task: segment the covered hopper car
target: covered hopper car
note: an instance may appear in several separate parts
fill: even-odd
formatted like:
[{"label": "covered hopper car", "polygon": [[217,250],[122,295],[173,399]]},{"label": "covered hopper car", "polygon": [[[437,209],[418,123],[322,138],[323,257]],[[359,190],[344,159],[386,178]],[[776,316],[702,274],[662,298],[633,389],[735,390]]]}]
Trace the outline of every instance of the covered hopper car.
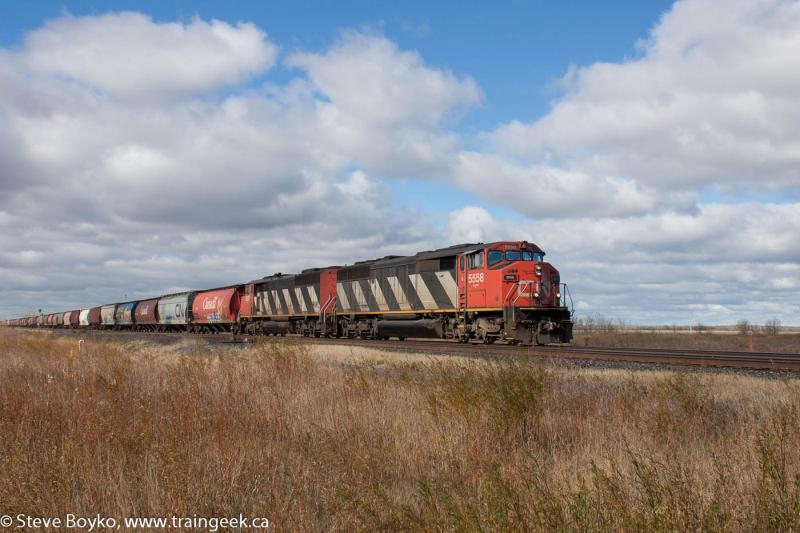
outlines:
[{"label": "covered hopper car", "polygon": [[102,323],[102,307],[95,307],[91,309],[88,316],[89,326],[93,328],[98,328]]},{"label": "covered hopper car", "polygon": [[159,323],[158,314],[158,298],[154,299],[144,300],[137,303],[134,310],[134,317],[135,329],[146,331],[157,331]]},{"label": "covered hopper car", "polygon": [[101,306],[101,327],[105,329],[106,328],[112,328],[115,324],[116,304],[109,304]]},{"label": "covered hopper car", "polygon": [[192,305],[192,330],[198,332],[228,331],[237,321],[243,287],[239,285],[225,288],[199,292],[195,295]]},{"label": "covered hopper car", "polygon": [[134,322],[134,312],[137,302],[129,302],[117,304],[114,317],[114,324],[116,329],[132,329]]},{"label": "covered hopper car", "polygon": [[158,300],[158,307],[159,323],[162,330],[166,331],[187,329],[192,324],[192,306],[196,293],[191,291],[182,293],[174,294],[163,296]]}]

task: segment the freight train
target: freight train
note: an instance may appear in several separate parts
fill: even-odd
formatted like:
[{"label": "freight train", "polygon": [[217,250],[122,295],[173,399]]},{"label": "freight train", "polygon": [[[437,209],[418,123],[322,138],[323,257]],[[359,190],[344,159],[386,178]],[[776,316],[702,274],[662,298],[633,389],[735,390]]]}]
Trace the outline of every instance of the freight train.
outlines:
[{"label": "freight train", "polygon": [[55,328],[82,328],[160,332],[181,331],[200,333],[230,332],[257,335],[288,335],[377,339],[434,338],[491,343],[498,341],[523,345],[569,342],[572,337],[572,324],[566,284],[561,282],[558,270],[544,260],[545,253],[535,244],[524,241],[504,241],[489,243],[462,244],[406,256],[392,256],[357,262],[351,265],[307,269],[298,274],[276,274],[241,284],[207,290],[189,291],[142,300],[110,304],[87,309],[29,317],[8,321],[11,326]]}]

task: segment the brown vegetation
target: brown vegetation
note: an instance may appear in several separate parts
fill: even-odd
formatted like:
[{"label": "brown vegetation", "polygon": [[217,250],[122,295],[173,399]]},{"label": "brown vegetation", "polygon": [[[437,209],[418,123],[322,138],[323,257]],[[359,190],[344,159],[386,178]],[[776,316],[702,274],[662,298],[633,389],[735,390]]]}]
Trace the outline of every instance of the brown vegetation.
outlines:
[{"label": "brown vegetation", "polygon": [[[750,335],[745,335],[705,331],[700,333],[648,332],[637,331],[631,329],[625,331],[597,332],[575,331],[572,344],[576,346],[610,347],[619,348],[651,348],[701,350],[736,351],[749,352]],[[755,332],[752,336],[753,352],[800,353],[800,334],[788,333],[777,335],[769,335]]]},{"label": "brown vegetation", "polygon": [[341,363],[297,344],[265,342],[248,351],[223,350],[213,355],[200,344],[177,350],[140,345],[88,343],[79,350],[75,342],[45,335],[0,330],[0,513],[56,516],[99,513],[111,516],[269,516],[276,531],[367,530],[527,531],[532,530],[637,530],[784,531],[800,529],[800,382],[730,375],[578,369],[526,362],[404,361],[386,353],[383,361]]}]

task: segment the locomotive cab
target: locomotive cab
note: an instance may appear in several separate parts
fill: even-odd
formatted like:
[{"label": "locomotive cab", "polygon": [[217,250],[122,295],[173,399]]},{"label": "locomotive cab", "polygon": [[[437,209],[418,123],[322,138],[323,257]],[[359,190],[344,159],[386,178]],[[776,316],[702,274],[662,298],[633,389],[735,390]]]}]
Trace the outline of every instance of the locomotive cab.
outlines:
[{"label": "locomotive cab", "polygon": [[572,335],[572,324],[569,310],[564,304],[559,272],[544,259],[544,252],[534,244],[523,241],[490,243],[484,248],[460,255],[458,262],[459,308],[463,311],[462,330],[465,338],[474,337],[489,343],[499,340],[525,344],[543,344],[555,342],[570,342]]}]

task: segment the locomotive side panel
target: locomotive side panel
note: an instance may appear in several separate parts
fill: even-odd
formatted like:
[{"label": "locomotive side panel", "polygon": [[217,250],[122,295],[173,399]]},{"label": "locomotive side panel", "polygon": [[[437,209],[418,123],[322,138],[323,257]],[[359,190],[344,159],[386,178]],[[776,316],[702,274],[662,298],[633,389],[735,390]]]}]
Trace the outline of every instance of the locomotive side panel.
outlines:
[{"label": "locomotive side panel", "polygon": [[320,279],[318,304],[320,309],[324,308],[325,312],[332,312],[335,307],[336,294],[337,276],[338,268],[330,268],[323,270],[320,274]]},{"label": "locomotive side panel", "polygon": [[437,258],[418,261],[413,257],[407,257],[374,262],[369,267],[358,265],[339,269],[337,284],[337,312],[359,314],[366,313],[401,313],[405,311],[423,312],[428,311],[442,312],[455,310],[458,297],[454,258]]},{"label": "locomotive side panel", "polygon": [[294,276],[280,276],[255,285],[254,290],[254,316],[268,316],[279,315],[286,316],[291,314],[295,314],[295,307],[299,308],[299,302],[295,290]]},{"label": "locomotive side panel", "polygon": [[301,312],[294,314],[313,315],[320,313],[321,277],[323,270],[318,268],[304,270],[301,274],[294,277],[294,290],[296,302]]}]

